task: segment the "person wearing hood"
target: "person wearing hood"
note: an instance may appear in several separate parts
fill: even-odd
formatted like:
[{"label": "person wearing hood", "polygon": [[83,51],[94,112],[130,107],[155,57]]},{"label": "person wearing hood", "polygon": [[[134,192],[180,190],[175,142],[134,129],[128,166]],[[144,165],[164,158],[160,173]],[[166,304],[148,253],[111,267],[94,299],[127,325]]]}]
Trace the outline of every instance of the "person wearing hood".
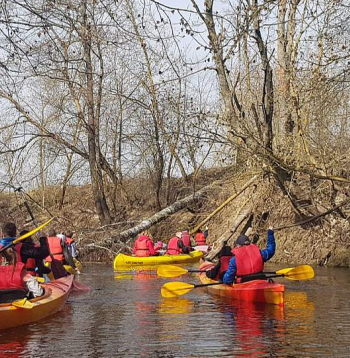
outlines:
[{"label": "person wearing hood", "polygon": [[223,278],[223,283],[227,284],[231,284],[235,282],[245,282],[249,280],[246,276],[262,272],[264,268],[264,262],[268,261],[274,256],[276,247],[273,228],[269,228],[267,235],[267,248],[260,250],[256,245],[252,243],[246,235],[240,235],[235,242],[235,247],[232,251],[233,256],[230,261],[228,268]]},{"label": "person wearing hood", "polygon": [[231,247],[227,245],[227,242],[225,242],[224,245],[218,254],[218,259],[219,257],[218,263],[211,269],[206,271],[206,276],[211,279],[216,280],[222,280],[229,266],[230,261],[233,255],[231,251]]},{"label": "person wearing hood", "polygon": [[153,243],[149,236],[148,236],[144,234],[139,236],[135,242],[133,252],[134,253],[136,257],[145,257],[157,255],[156,254]]}]

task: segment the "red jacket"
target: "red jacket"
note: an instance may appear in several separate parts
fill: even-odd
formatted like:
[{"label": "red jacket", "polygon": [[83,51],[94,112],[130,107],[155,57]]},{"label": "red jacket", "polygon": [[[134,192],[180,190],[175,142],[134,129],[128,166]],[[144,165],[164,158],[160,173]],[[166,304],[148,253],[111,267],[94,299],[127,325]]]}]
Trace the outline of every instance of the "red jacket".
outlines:
[{"label": "red jacket", "polygon": [[[65,260],[63,252],[63,249],[61,245],[61,238],[57,237],[48,237],[48,243],[50,252],[56,260],[63,261]],[[48,256],[44,259],[48,262],[52,262],[51,256]]]},{"label": "red jacket", "polygon": [[206,239],[203,233],[197,233],[195,236],[195,241],[197,246],[206,245]]},{"label": "red jacket", "polygon": [[24,277],[26,273],[25,266],[22,262],[17,262],[15,268],[11,265],[0,266],[0,290],[4,290],[19,289],[26,290],[26,287],[22,277]]},{"label": "red jacket", "polygon": [[249,245],[240,247],[233,248],[232,252],[236,258],[236,263],[237,269],[236,276],[243,276],[252,274],[262,272],[264,267],[263,261],[260,250],[254,243]]},{"label": "red jacket", "polygon": [[182,235],[181,239],[184,245],[184,246],[191,247],[191,239],[189,234],[186,230],[186,232],[183,232]]},{"label": "red jacket", "polygon": [[181,250],[178,246],[178,243],[180,239],[176,236],[172,238],[171,238],[168,243],[167,250],[166,254],[171,255],[177,255],[182,253],[182,248]]},{"label": "red jacket", "polygon": [[143,236],[139,236],[135,243],[134,247],[133,252],[137,257],[146,257],[150,256],[155,255],[154,245],[150,238],[145,235],[141,235]]}]

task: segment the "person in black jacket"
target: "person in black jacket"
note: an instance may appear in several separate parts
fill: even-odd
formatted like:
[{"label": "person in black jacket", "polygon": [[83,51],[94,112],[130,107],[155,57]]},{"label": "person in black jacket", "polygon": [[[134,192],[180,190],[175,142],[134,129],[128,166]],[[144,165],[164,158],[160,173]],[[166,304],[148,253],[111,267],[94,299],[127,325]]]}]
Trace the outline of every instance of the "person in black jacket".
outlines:
[{"label": "person in black jacket", "polygon": [[[31,236],[25,239],[22,244],[20,252],[23,263],[27,264],[28,259],[35,259],[35,271],[41,278],[45,274],[51,273],[51,269],[44,265],[43,261],[50,253],[47,238],[45,234],[41,231],[37,233],[37,237],[39,238],[40,246],[36,246]],[[23,230],[20,232],[20,236],[21,236],[29,232],[28,230]]]}]

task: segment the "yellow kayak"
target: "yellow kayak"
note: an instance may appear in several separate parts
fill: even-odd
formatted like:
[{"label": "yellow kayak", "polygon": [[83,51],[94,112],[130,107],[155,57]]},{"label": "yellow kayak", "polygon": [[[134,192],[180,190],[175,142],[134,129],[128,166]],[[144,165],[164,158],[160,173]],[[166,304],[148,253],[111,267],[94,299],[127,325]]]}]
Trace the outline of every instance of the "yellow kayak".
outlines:
[{"label": "yellow kayak", "polygon": [[130,256],[122,254],[117,255],[114,261],[114,270],[118,271],[122,270],[141,269],[152,267],[159,265],[188,263],[195,262],[199,261],[201,257],[203,257],[204,253],[200,251],[193,251],[188,254],[170,255],[156,256],[140,257]]}]

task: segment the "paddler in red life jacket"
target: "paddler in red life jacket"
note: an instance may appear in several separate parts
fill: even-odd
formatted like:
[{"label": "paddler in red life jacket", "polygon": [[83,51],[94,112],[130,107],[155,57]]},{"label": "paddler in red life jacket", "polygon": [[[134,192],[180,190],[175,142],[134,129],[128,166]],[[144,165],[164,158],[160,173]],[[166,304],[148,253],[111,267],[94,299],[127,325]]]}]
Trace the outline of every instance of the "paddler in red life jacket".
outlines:
[{"label": "paddler in red life jacket", "polygon": [[[43,274],[48,274],[52,270],[44,265],[43,261],[49,254],[49,250],[47,238],[45,234],[41,230],[36,235],[39,240],[40,244],[35,244],[31,236],[27,238],[22,241],[22,245],[20,251],[22,262],[25,263],[25,267],[28,272],[34,276],[43,277]],[[20,232],[20,236],[21,236],[29,232],[28,230],[23,230]]]},{"label": "paddler in red life jacket", "polygon": [[154,249],[154,245],[150,237],[146,235],[140,235],[135,242],[133,252],[134,253],[136,257],[142,257],[155,256],[156,254],[155,250]]},{"label": "paddler in red life jacket", "polygon": [[187,254],[190,252],[190,248],[187,246],[185,246],[182,240],[182,234],[181,232],[177,232],[176,235],[169,240],[166,253],[164,254],[169,255]]},{"label": "paddler in red life jacket", "polygon": [[53,258],[63,263],[64,263],[65,259],[64,255],[63,248],[62,238],[57,236],[55,231],[56,230],[52,229],[49,231],[48,242],[50,254],[44,259],[48,262],[52,262],[51,254]]},{"label": "paddler in red life jacket", "polygon": [[232,250],[230,246],[225,245],[220,251],[217,256],[218,256],[219,260],[215,267],[211,269],[206,271],[206,276],[211,279],[216,280],[222,280],[229,266],[229,263],[233,255],[231,251]]},{"label": "paddler in red life jacket", "polygon": [[206,244],[206,238],[201,229],[198,229],[194,239],[195,241],[197,246],[207,245]]},{"label": "paddler in red life jacket", "polygon": [[191,252],[193,249],[192,250],[191,237],[188,230],[187,229],[182,231],[181,239],[184,245],[185,246],[189,248]]},{"label": "paddler in red life jacket", "polygon": [[0,267],[0,303],[11,302],[20,298],[29,297],[29,298],[38,297],[44,294],[44,291],[34,277],[29,274],[25,269],[25,264],[17,260],[18,258],[17,251],[13,246],[8,248],[0,254],[2,259]]},{"label": "paddler in red life jacket", "polygon": [[[2,227],[2,238],[0,241],[0,248],[6,246],[10,244],[16,239],[17,229],[16,225],[14,223],[8,222],[9,223],[5,223]],[[22,246],[22,243],[17,243],[14,247],[17,252],[17,260],[18,262],[22,262],[20,251]]]},{"label": "paddler in red life jacket", "polygon": [[223,278],[223,282],[226,284],[231,284],[234,282],[245,282],[249,280],[249,278],[244,278],[244,276],[250,275],[263,272],[264,267],[264,263],[272,258],[275,253],[276,244],[275,243],[274,232],[272,228],[269,227],[267,237],[267,246],[265,249],[261,250],[254,244],[250,242],[249,238],[245,235],[240,235],[235,242],[235,247],[232,251],[234,257],[231,258],[228,268]]}]

